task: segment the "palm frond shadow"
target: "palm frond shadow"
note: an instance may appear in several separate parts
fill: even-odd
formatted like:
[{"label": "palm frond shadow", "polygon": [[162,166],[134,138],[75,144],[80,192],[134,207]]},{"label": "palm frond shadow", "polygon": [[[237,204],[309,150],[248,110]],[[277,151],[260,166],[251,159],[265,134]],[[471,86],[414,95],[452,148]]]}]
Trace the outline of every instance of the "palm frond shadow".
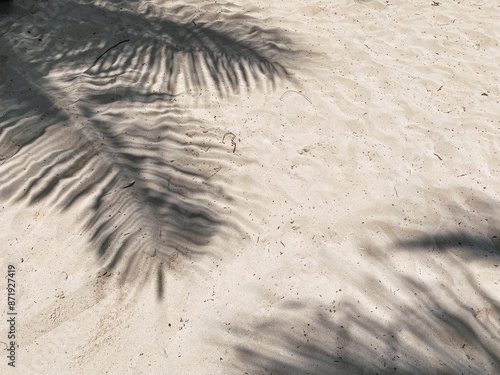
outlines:
[{"label": "palm frond shadow", "polygon": [[[143,87],[154,88],[173,94],[183,91],[190,92],[206,89],[223,97],[242,90],[259,89],[274,89],[278,81],[291,79],[292,59],[299,59],[300,53],[290,38],[278,29],[266,29],[258,19],[220,6],[216,15],[198,8],[185,6],[177,7],[161,12],[167,14],[140,13],[130,8],[110,9],[73,1],[66,16],[69,23],[78,18],[83,14],[92,14],[92,18],[77,26],[78,38],[74,45],[82,44],[81,35],[89,35],[82,47],[73,49],[62,45],[54,37],[49,48],[55,52],[50,59],[40,59],[37,63],[47,67],[63,64],[87,76],[97,76],[110,79],[129,72]],[[88,29],[111,35],[110,42],[103,44],[101,38],[88,34]],[[108,27],[109,21],[113,19],[113,27]],[[86,61],[86,67],[81,66]]]},{"label": "palm frond shadow", "polygon": [[[481,286],[470,277],[465,276],[471,289],[479,293],[479,305],[463,299],[456,289],[442,285],[437,286],[427,285],[414,276],[403,276],[396,272],[387,275],[389,257],[373,258],[373,269],[368,273],[353,276],[359,288],[348,295],[330,302],[311,298],[307,303],[285,300],[273,308],[273,317],[251,317],[252,324],[240,326],[231,324],[231,334],[221,333],[219,337],[226,337],[226,345],[232,345],[237,359],[231,365],[231,370],[248,374],[294,374],[298,375],[351,374],[494,374],[500,371],[500,322],[500,304],[489,298],[485,298]],[[393,280],[390,284],[382,285],[378,278]],[[386,272],[374,275],[374,270],[380,268]],[[369,297],[363,294],[364,289],[371,291]],[[455,269],[456,273],[462,272],[466,275],[468,271]]]},{"label": "palm frond shadow", "polygon": [[460,373],[475,374],[497,373],[500,368],[500,354],[495,341],[500,337],[490,330],[496,326],[478,321],[477,314],[488,319],[491,313],[486,310],[475,313],[463,308],[457,312],[444,307],[438,300],[432,301],[432,291],[414,289],[423,294],[420,300],[424,304],[418,309],[390,304],[391,308],[398,308],[398,322],[390,322],[368,317],[353,303],[343,303],[339,310],[343,311],[338,318],[318,303],[315,307],[302,306],[292,311],[284,309],[279,312],[282,317],[259,322],[256,326],[241,327],[234,332],[238,337],[235,350],[238,359],[232,369],[248,374],[293,374],[297,375],[354,374],[456,374]]},{"label": "palm frond shadow", "polygon": [[[341,284],[344,295],[333,293],[320,299],[302,295],[299,303],[294,296],[273,305],[271,317],[252,316],[247,320],[253,323],[238,326],[233,321],[230,333],[220,333],[226,340],[225,345],[233,346],[237,360],[232,365],[232,371],[250,374],[464,374],[495,374],[500,372],[500,302],[497,291],[499,258],[498,249],[498,216],[500,205],[476,193],[473,198],[459,204],[450,199],[444,205],[449,213],[448,224],[441,214],[438,219],[441,226],[452,228],[456,225],[461,229],[436,230],[433,235],[420,230],[396,229],[377,221],[373,227],[376,236],[359,244],[365,266],[358,267],[360,258],[337,261],[337,255],[324,252],[324,261],[337,267],[332,272],[342,275]],[[385,245],[372,243],[384,237],[382,231],[401,239]],[[271,292],[262,292],[264,301],[277,299]],[[424,252],[426,256],[408,258],[418,252]],[[439,226],[429,222],[430,229]],[[272,304],[263,302],[266,307]]]},{"label": "palm frond shadow", "polygon": [[451,213],[451,217],[445,228],[430,232],[423,230],[406,230],[402,238],[393,245],[397,248],[408,251],[426,251],[445,252],[450,251],[468,262],[478,260],[496,262],[500,261],[500,223],[498,219],[500,212],[500,205],[480,196],[467,203],[460,205],[449,201],[447,210]]},{"label": "palm frond shadow", "polygon": [[[218,134],[203,133],[196,121],[187,117],[173,104],[166,106],[164,96],[147,94],[149,102],[161,99],[163,116],[158,116],[155,129],[132,122],[121,121],[119,128],[107,119],[93,119],[82,125],[68,125],[69,114],[53,109],[57,116],[49,117],[35,116],[31,119],[41,126],[32,137],[23,132],[14,145],[12,136],[20,126],[5,127],[5,138],[12,146],[3,150],[7,151],[0,181],[3,197],[33,204],[47,199],[64,211],[82,204],[87,214],[79,214],[82,230],[91,233],[91,241],[97,248],[98,255],[111,271],[122,261],[126,260],[128,264],[123,274],[125,278],[138,267],[137,259],[154,256],[172,266],[176,258],[184,256],[190,258],[204,254],[203,248],[214,234],[237,229],[237,224],[220,217],[220,205],[229,204],[232,198],[224,198],[227,192],[217,179],[209,177],[228,163],[232,157],[214,140],[219,138]],[[131,103],[124,102],[117,112],[103,116],[123,120],[119,114],[127,106],[129,115]],[[90,101],[91,105],[83,104],[80,112],[84,113],[95,109],[97,103]],[[159,265],[142,259],[143,263],[153,267]],[[189,128],[191,138],[184,135]]]},{"label": "palm frond shadow", "polygon": [[0,0],[0,15],[3,14],[7,14],[11,12],[13,0]]},{"label": "palm frond shadow", "polygon": [[[179,103],[175,92],[181,78],[189,87],[199,89],[210,88],[207,82],[212,81],[219,94],[267,81],[272,83],[289,75],[285,64],[278,61],[286,56],[286,49],[268,47],[275,42],[257,38],[269,34],[262,30],[238,39],[240,21],[233,29],[224,22],[180,22],[131,11],[110,10],[72,1],[60,11],[60,29],[49,34],[43,48],[36,45],[35,40],[24,33],[16,33],[19,23],[7,25],[13,33],[3,37],[9,49],[8,74],[4,77],[6,90],[1,105],[7,109],[0,124],[0,193],[3,199],[30,203],[48,201],[61,210],[77,209],[82,230],[91,234],[91,240],[102,262],[111,270],[124,263],[122,274],[124,280],[138,274],[139,269],[145,277],[139,283],[156,276],[159,296],[162,292],[163,263],[173,266],[183,259],[207,254],[203,249],[215,235],[225,236],[239,229],[245,222],[234,212],[229,220],[224,217],[224,206],[236,202],[228,182],[216,174],[237,157],[220,145],[221,133],[189,116],[188,105]],[[105,54],[94,64],[87,64],[104,48],[98,36],[81,48],[71,45],[73,32],[100,30],[100,37],[110,32],[110,28],[126,27],[131,39],[136,36],[136,43],[123,43],[121,50],[114,49]],[[87,23],[76,22],[73,15],[88,14],[94,17]],[[22,44],[32,46],[30,54],[24,57],[17,47]],[[246,162],[240,155],[239,162]]]},{"label": "palm frond shadow", "polygon": [[405,240],[399,241],[396,245],[402,248],[409,250],[413,249],[417,251],[422,250],[428,251],[430,249],[436,251],[443,251],[449,249],[459,249],[459,251],[466,252],[472,257],[484,259],[490,257],[492,261],[496,260],[498,262],[500,258],[500,229],[498,229],[489,237],[475,234],[467,230],[445,231],[432,234],[424,233],[420,233],[414,238],[410,240]]}]

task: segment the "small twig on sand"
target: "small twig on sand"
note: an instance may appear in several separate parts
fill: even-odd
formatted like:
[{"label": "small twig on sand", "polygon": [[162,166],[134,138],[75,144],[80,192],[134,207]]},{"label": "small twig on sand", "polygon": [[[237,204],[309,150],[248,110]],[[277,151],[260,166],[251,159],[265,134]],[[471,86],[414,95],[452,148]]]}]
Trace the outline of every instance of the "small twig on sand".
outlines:
[{"label": "small twig on sand", "polygon": [[125,40],[124,40],[116,44],[109,48],[98,57],[94,62],[91,67],[94,66],[101,57],[112,49],[123,43],[130,41],[129,39]]},{"label": "small twig on sand", "polygon": [[288,93],[293,92],[291,93],[296,93],[302,96],[311,104],[312,104],[311,100],[305,95],[300,91],[292,90],[288,90],[284,92],[280,98],[280,101],[282,101],[284,96]]},{"label": "small twig on sand", "polygon": [[135,181],[132,182],[127,185],[122,187],[122,189],[128,188],[133,186],[135,183]]},{"label": "small twig on sand", "polygon": [[228,135],[232,136],[231,141],[231,143],[233,147],[233,153],[235,153],[236,148],[236,144],[234,140],[236,137],[236,135],[235,134],[231,132],[228,132],[224,134],[222,141],[222,143],[226,143],[224,141],[226,136]]},{"label": "small twig on sand", "polygon": [[438,154],[434,153],[434,154],[441,162],[443,160]]},{"label": "small twig on sand", "polygon": [[211,174],[211,175],[206,178],[207,181],[209,179],[218,173],[222,168],[223,167],[216,167],[218,168],[214,168],[215,172]]}]

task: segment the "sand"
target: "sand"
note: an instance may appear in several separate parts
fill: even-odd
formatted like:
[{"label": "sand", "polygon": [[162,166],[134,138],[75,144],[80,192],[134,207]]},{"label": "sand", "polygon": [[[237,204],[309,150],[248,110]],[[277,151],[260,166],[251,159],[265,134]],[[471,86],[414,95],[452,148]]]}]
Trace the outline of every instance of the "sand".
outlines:
[{"label": "sand", "polygon": [[[445,1],[262,1],[226,3],[203,1],[170,2],[34,1],[15,0],[0,3],[0,268],[4,285],[0,294],[0,374],[500,374],[500,30],[500,7],[495,2]],[[16,282],[10,296],[15,308],[9,311],[7,283]],[[9,342],[15,342],[14,359],[9,357]],[[15,316],[14,332],[8,320]]]}]

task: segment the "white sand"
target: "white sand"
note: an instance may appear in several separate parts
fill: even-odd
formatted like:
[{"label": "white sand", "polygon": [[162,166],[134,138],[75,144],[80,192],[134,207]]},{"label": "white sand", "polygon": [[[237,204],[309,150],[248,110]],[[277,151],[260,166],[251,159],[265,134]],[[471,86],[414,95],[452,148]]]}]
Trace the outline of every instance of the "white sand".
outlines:
[{"label": "white sand", "polygon": [[[8,265],[16,266],[16,368],[8,367],[7,350],[0,357],[0,374],[500,374],[500,6],[494,1],[341,1],[260,1],[217,4],[209,1],[116,3],[117,2],[15,1],[10,6],[0,3],[0,272],[6,277]],[[8,340],[7,291],[0,292],[0,349]]]}]

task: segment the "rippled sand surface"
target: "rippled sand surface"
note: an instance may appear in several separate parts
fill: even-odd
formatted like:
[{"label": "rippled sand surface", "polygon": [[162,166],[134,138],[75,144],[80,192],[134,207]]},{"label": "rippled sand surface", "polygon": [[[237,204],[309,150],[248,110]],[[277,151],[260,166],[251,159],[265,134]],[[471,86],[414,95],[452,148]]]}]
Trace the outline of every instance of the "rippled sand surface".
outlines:
[{"label": "rippled sand surface", "polygon": [[[493,2],[446,1],[311,1],[214,3],[206,2],[13,1],[0,3],[0,265],[6,275],[8,265],[16,266],[16,368],[2,355],[0,373],[41,374],[500,374],[500,6]],[[7,343],[8,325],[0,324],[0,344]],[[7,292],[2,292],[0,313],[7,317]]]}]

